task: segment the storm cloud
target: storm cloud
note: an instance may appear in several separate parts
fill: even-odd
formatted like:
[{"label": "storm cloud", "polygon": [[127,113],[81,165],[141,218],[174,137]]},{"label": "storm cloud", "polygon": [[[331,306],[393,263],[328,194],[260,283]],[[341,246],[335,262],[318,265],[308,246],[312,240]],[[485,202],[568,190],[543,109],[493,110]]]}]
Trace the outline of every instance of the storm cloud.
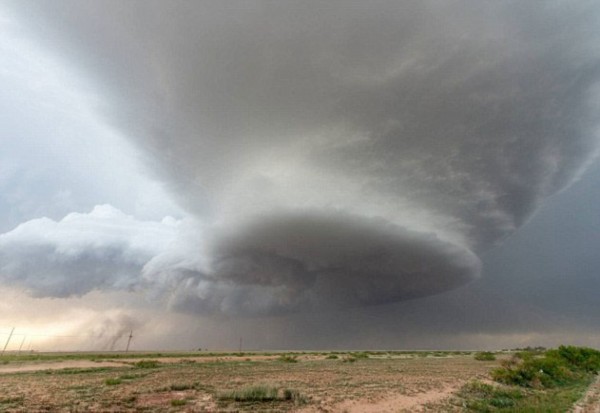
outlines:
[{"label": "storm cloud", "polygon": [[[482,270],[478,255],[503,241],[530,218],[544,200],[572,183],[594,159],[599,143],[598,114],[600,99],[600,9],[592,2],[445,1],[303,2],[66,1],[49,3],[19,0],[12,8],[43,44],[88,76],[104,102],[99,111],[145,154],[147,165],[194,218],[203,221],[202,231],[179,239],[179,249],[159,248],[118,261],[124,270],[98,267],[111,273],[109,281],[92,273],[73,292],[60,289],[87,254],[47,274],[57,283],[51,288],[41,283],[35,294],[76,294],[106,285],[127,287],[132,279],[149,284],[176,309],[198,312],[270,313],[309,308],[385,303],[426,296],[455,288],[477,278]],[[32,274],[22,261],[18,266],[3,265],[3,276],[20,280]],[[111,250],[90,246],[102,254],[127,254],[129,249]],[[44,257],[45,248],[26,252]]]}]

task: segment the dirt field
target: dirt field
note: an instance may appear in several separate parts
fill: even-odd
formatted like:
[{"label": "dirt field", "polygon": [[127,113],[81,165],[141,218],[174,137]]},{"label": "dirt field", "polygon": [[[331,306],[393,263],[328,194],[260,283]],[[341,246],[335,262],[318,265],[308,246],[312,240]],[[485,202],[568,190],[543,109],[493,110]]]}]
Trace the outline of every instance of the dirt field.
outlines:
[{"label": "dirt field", "polygon": [[[316,413],[321,412],[458,412],[464,410],[454,394],[466,383],[473,380],[488,381],[490,370],[499,365],[499,361],[476,361],[471,354],[433,353],[402,353],[354,354],[309,353],[296,355],[266,354],[227,355],[141,358],[137,357],[62,359],[42,358],[38,360],[16,359],[0,365],[0,412],[247,412],[251,411]],[[572,412],[599,412],[600,381],[596,381]],[[270,400],[258,400],[241,397],[237,400],[231,394],[261,385],[274,390],[276,395]]]},{"label": "dirt field", "polygon": [[[0,366],[0,411],[22,412],[43,411],[85,411],[110,412],[133,411],[239,412],[250,411],[288,412],[405,412],[461,410],[447,402],[453,393],[469,380],[488,378],[488,371],[499,363],[475,361],[471,355],[371,355],[367,358],[344,355],[307,354],[283,358],[279,355],[252,355],[241,356],[166,358],[153,358],[154,363],[141,363],[139,358],[93,361],[89,360],[47,361],[16,361]],[[286,390],[295,396],[268,401],[244,401],[226,400],[223,394],[261,384],[280,389],[281,394]]]}]

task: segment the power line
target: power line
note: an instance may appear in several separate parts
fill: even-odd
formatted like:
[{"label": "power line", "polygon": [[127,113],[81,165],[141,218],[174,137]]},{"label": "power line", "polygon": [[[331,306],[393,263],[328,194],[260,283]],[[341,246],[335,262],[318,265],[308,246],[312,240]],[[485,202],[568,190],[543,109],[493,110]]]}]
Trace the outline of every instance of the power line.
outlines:
[{"label": "power line", "polygon": [[13,327],[10,333],[3,349],[1,355],[3,355],[11,339],[15,329],[15,327]]}]

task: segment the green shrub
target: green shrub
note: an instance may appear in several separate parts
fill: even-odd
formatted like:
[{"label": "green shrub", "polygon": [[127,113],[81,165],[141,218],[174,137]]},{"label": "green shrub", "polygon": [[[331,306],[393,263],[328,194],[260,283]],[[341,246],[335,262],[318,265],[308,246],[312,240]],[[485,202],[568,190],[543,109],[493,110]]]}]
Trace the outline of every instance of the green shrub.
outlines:
[{"label": "green shrub", "polygon": [[574,385],[539,390],[522,388],[517,386],[505,386],[501,385],[495,386],[479,382],[473,382],[465,385],[457,395],[459,399],[454,401],[455,406],[464,408],[468,411],[485,413],[496,412],[514,413],[561,412],[569,411],[575,401],[580,399],[590,382],[588,379]]},{"label": "green shrub", "polygon": [[338,359],[339,357],[335,354],[331,354],[327,355],[326,359]]},{"label": "green shrub", "polygon": [[187,400],[183,399],[172,399],[171,402],[171,406],[177,407],[178,406],[183,406],[187,404]]},{"label": "green shrub", "polygon": [[597,373],[600,369],[600,352],[593,349],[568,346],[561,346],[557,349],[547,351],[541,356],[528,352],[519,352],[512,359],[502,362],[502,367],[493,371],[491,376],[500,383],[536,388],[549,388],[567,385],[582,380],[588,373]]},{"label": "green shrub", "polygon": [[368,359],[369,357],[368,353],[364,352],[356,352],[351,355],[356,359]]},{"label": "green shrub", "polygon": [[565,346],[561,346],[556,350],[551,350],[546,353],[548,357],[559,357],[566,361],[569,365],[573,366],[577,369],[589,372],[595,373],[600,371],[600,352],[594,349],[583,347]]},{"label": "green shrub", "polygon": [[293,355],[281,354],[278,360],[283,362],[292,363],[298,363],[297,356]]},{"label": "green shrub", "polygon": [[474,359],[480,361],[491,361],[496,360],[494,353],[485,351],[486,352],[478,352],[474,355]]},{"label": "green shrub", "polygon": [[122,380],[118,378],[108,378],[110,379],[106,379],[105,382],[106,385],[117,385],[122,383]]}]

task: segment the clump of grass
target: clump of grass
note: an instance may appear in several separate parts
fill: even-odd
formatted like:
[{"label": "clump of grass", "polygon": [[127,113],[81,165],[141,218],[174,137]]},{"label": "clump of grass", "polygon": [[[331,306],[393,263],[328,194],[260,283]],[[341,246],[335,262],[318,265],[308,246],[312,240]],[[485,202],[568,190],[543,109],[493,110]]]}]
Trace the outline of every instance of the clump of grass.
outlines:
[{"label": "clump of grass", "polygon": [[292,389],[286,389],[288,388],[282,390],[282,399],[286,401],[292,401],[296,404],[303,404],[307,402],[307,401],[306,397],[302,395],[299,391]]},{"label": "clump of grass", "polygon": [[160,362],[156,360],[140,360],[140,361],[133,363],[134,367],[139,368],[155,368],[159,366]]},{"label": "clump of grass", "polygon": [[183,406],[187,404],[187,400],[183,399],[172,399],[170,403],[173,407]]},{"label": "clump of grass", "polygon": [[276,400],[278,395],[278,388],[276,387],[264,385],[253,386],[224,392],[218,395],[218,400],[231,400],[241,402],[255,401],[260,402]]},{"label": "clump of grass", "polygon": [[182,391],[192,389],[194,388],[194,385],[185,383],[176,383],[170,385],[170,390],[175,391]]},{"label": "clump of grass", "polygon": [[347,355],[342,358],[342,362],[347,363],[352,363],[356,362],[357,359],[352,355]]},{"label": "clump of grass", "polygon": [[121,384],[122,382],[123,381],[119,378],[109,378],[105,380],[105,384],[110,386],[117,385]]},{"label": "clump of grass", "polygon": [[326,359],[338,359],[339,357],[335,354],[330,354],[326,356]]},{"label": "clump of grass", "polygon": [[294,355],[282,354],[278,359],[279,361],[289,363],[298,363],[297,356]]},{"label": "clump of grass", "polygon": [[222,392],[218,394],[217,398],[221,401],[250,402],[261,402],[284,401],[292,401],[296,404],[302,404],[306,402],[306,398],[297,390],[285,388],[281,389],[279,387],[270,385],[258,385]]},{"label": "clump of grass", "polygon": [[488,351],[484,351],[482,352],[478,352],[474,355],[474,359],[480,361],[491,361],[496,360],[496,357],[494,353]]},{"label": "clump of grass", "polygon": [[356,359],[367,359],[369,358],[369,354],[365,352],[356,352],[351,355]]}]

